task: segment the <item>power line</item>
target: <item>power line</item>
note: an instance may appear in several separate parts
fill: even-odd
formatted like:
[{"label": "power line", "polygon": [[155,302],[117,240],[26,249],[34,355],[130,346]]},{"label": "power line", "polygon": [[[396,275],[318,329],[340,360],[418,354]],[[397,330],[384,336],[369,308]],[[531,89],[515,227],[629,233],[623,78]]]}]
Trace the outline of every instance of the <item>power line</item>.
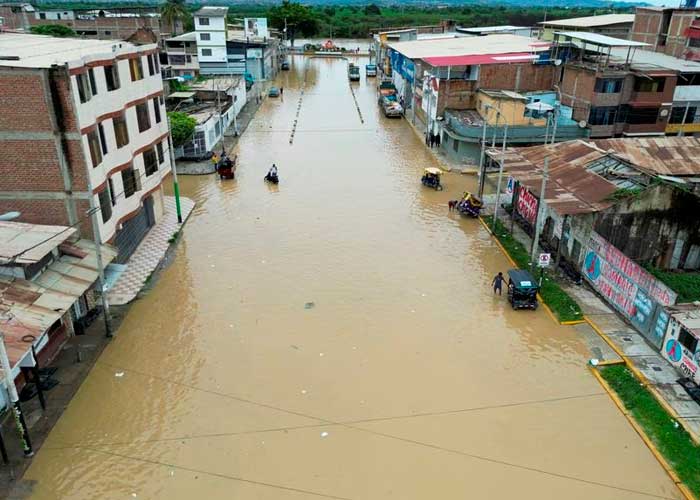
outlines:
[{"label": "power line", "polygon": [[78,448],[98,453],[100,453],[129,460],[181,470],[192,473],[198,473],[224,479],[232,480],[245,483],[298,493],[337,500],[352,500],[350,498],[308,490],[267,482],[261,481],[205,470],[196,469],[192,468],[155,460],[136,457],[120,453],[107,451],[85,446]]},{"label": "power line", "polygon": [[[558,478],[605,488],[666,500],[673,500],[673,498],[596,481],[546,470],[531,466],[519,464],[437,445],[368,429],[351,424],[339,422],[268,404],[254,401],[234,395],[214,391],[175,381],[136,369],[122,367],[102,361],[98,361],[95,366],[106,365],[120,370],[132,372],[174,385],[185,387],[193,390],[247,403],[264,408],[272,409],[293,415],[319,421],[325,425],[333,425],[415,445],[462,456],[481,461],[527,471]],[[600,395],[604,393],[596,393],[579,397],[588,397],[596,395]],[[74,446],[75,449],[82,446]]]}]

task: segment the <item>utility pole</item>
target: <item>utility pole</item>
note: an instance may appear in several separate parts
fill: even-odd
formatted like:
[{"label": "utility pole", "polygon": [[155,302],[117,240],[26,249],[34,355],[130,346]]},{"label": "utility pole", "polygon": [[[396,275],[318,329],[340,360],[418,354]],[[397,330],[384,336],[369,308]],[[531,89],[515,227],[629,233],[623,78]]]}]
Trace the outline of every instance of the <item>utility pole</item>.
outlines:
[{"label": "utility pole", "polygon": [[183,223],[181,208],[179,188],[178,180],[177,176],[175,159],[174,152],[174,146],[172,138],[172,130],[170,121],[170,117],[168,117],[168,125],[169,129],[168,136],[168,141],[169,153],[171,164],[171,171],[173,175],[173,189],[175,198],[177,219],[179,224]]},{"label": "utility pole", "polygon": [[501,185],[504,168],[506,144],[508,131],[508,123],[506,119],[504,130],[503,141],[501,155],[499,169],[499,174],[497,184],[496,199],[493,218],[492,223],[492,232],[496,233],[495,232],[496,224],[497,219],[500,200]]},{"label": "utility pole", "polygon": [[538,243],[542,217],[544,209],[543,208],[546,184],[548,177],[549,157],[544,157],[544,168],[538,207],[538,211],[536,216],[534,232],[531,253],[531,268],[536,260],[538,247]]},{"label": "utility pole", "polygon": [[559,112],[559,104],[555,104],[552,117],[553,121],[553,129],[551,141],[550,143],[553,144],[555,143],[558,122]]},{"label": "utility pole", "polygon": [[[479,198],[483,197],[483,193],[485,181],[485,172],[486,174],[485,164],[486,135],[487,120],[485,116],[483,119],[482,130],[481,148],[479,168],[480,170],[478,193]],[[487,110],[491,107],[486,104],[486,108]]]},{"label": "utility pole", "polygon": [[677,135],[679,137],[683,137],[684,133],[683,129],[687,119],[687,117],[689,110],[690,105],[690,101],[688,101],[686,105],[681,125],[680,126]]},{"label": "utility pole", "polygon": [[97,212],[99,211],[94,200],[94,196],[91,191],[89,198],[91,221],[93,232],[93,237],[96,247],[96,257],[98,269],[98,278],[102,304],[105,327],[105,334],[109,339],[113,336],[112,331],[111,318],[105,285],[104,270],[102,256],[102,245],[101,236],[99,232],[99,226]]},{"label": "utility pole", "polygon": [[7,354],[4,335],[0,331],[0,362],[4,374],[5,384],[7,388],[14,418],[21,441],[25,458],[31,457],[34,453],[17,391],[12,375],[10,362]]}]

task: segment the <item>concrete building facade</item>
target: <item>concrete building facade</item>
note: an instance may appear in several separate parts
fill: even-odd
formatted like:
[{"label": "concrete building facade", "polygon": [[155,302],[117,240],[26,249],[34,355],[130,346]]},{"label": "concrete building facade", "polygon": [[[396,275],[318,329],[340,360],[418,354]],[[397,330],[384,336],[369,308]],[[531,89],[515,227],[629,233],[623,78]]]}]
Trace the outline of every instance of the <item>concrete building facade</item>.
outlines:
[{"label": "concrete building facade", "polygon": [[682,59],[700,60],[700,24],[696,23],[700,15],[700,8],[674,8],[652,7],[637,7],[634,22],[631,33],[631,39],[649,44],[651,50]]},{"label": "concrete building facade", "polygon": [[125,261],[153,224],[161,218],[163,211],[162,183],[171,171],[168,146],[168,130],[157,51],[154,45],[137,47],[127,43],[54,38],[35,35],[0,33],[0,50],[11,57],[0,62],[0,86],[3,90],[0,111],[0,211],[20,211],[24,222],[76,226],[82,237],[92,238],[92,224],[88,212],[93,205],[99,212],[96,219],[101,241],[113,243],[119,250],[117,261]]}]

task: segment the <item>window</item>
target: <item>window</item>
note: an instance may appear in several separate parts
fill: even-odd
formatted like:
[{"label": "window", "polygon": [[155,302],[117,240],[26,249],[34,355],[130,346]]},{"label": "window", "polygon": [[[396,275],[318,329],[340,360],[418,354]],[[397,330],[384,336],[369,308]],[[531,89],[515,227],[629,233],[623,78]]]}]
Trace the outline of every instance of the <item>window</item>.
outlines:
[{"label": "window", "polygon": [[97,127],[98,131],[99,139],[101,147],[102,154],[105,155],[108,153],[106,139],[104,129],[102,123],[98,123]]},{"label": "window", "polygon": [[454,152],[459,152],[459,142],[457,139],[453,138],[453,148]]},{"label": "window", "polygon": [[696,352],[698,344],[698,339],[696,338],[689,332],[685,328],[681,328],[679,335],[678,342],[682,345],[692,353],[694,354]]},{"label": "window", "polygon": [[700,74],[694,73],[683,73],[678,76],[677,82],[677,86],[692,85],[700,85]]},{"label": "window", "polygon": [[623,79],[606,79],[598,78],[595,83],[594,92],[599,93],[619,93],[622,88]]},{"label": "window", "polygon": [[636,92],[663,92],[665,84],[665,78],[639,78],[635,79],[634,90]]},{"label": "window", "polygon": [[616,122],[617,116],[617,107],[597,107],[591,109],[588,121],[590,125],[612,125]]},{"label": "window", "polygon": [[85,72],[80,74],[76,75],[76,85],[78,89],[80,102],[83,103],[88,102],[92,97],[92,93],[89,81],[88,80],[88,76]]},{"label": "window", "polygon": [[129,63],[131,78],[132,81],[137,81],[143,79],[143,71],[141,57],[137,57],[129,59]]},{"label": "window", "polygon": [[152,99],[154,110],[156,124],[161,122],[161,116],[160,101],[158,97]]},{"label": "window", "polygon": [[147,103],[144,103],[136,105],[136,110],[139,132],[143,132],[149,129],[151,126],[149,114],[148,107]]},{"label": "window", "polygon": [[176,55],[170,54],[168,55],[169,63],[172,65],[184,65],[186,60],[185,56],[181,55]]},{"label": "window", "polygon": [[98,195],[100,208],[103,222],[107,222],[111,218],[112,214],[112,202],[110,194],[110,190],[107,185]]},{"label": "window", "polygon": [[203,26],[207,26],[211,23],[210,22],[209,18],[205,17],[199,17],[199,25]]},{"label": "window", "polygon": [[156,146],[157,155],[158,157],[158,161],[159,165],[164,163],[164,151],[163,142],[159,142]]},{"label": "window", "polygon": [[124,197],[127,198],[133,195],[138,190],[138,186],[136,173],[133,167],[129,167],[121,171],[121,174],[124,192]]},{"label": "window", "polygon": [[108,184],[111,201],[112,205],[116,205],[116,198],[114,186],[113,181],[111,177],[109,177],[108,180]]},{"label": "window", "polygon": [[95,69],[91,68],[88,70],[88,74],[90,85],[91,91],[93,95],[97,95],[97,87],[94,74],[94,70]]},{"label": "window", "polygon": [[45,20],[46,18],[46,14],[44,13],[40,13],[39,16],[40,19]]},{"label": "window", "polygon": [[158,167],[159,163],[157,157],[156,152],[153,148],[146,150],[143,154],[144,167],[145,171],[147,177],[158,171]]},{"label": "window", "polygon": [[109,36],[111,35],[111,31],[104,31],[105,36]]},{"label": "window", "polygon": [[115,135],[116,140],[117,148],[121,148],[129,143],[128,129],[126,119],[124,115],[121,115],[113,118],[113,124]]},{"label": "window", "polygon": [[689,106],[686,114],[686,106],[676,107],[672,108],[671,113],[669,120],[669,123],[674,124],[690,123],[694,123],[695,118],[697,111],[697,107]]},{"label": "window", "polygon": [[113,91],[119,89],[120,85],[118,70],[116,63],[115,64],[107,65],[103,67],[104,71],[107,89],[109,91]]},{"label": "window", "polygon": [[203,41],[210,41],[211,39],[211,37],[209,33],[200,33],[200,40]]},{"label": "window", "polygon": [[659,111],[659,108],[637,108],[629,107],[627,113],[626,123],[631,124],[656,124]]},{"label": "window", "polygon": [[154,59],[152,54],[147,55],[147,60],[149,75],[152,76],[155,74],[155,70]]},{"label": "window", "polygon": [[689,38],[688,41],[688,47],[692,47],[695,48],[700,47],[700,39],[696,38]]},{"label": "window", "polygon": [[202,56],[211,56],[212,54],[212,50],[207,48],[203,48],[202,51]]},{"label": "window", "polygon": [[93,167],[97,167],[101,163],[102,159],[101,147],[96,129],[87,134],[88,143],[92,164]]}]

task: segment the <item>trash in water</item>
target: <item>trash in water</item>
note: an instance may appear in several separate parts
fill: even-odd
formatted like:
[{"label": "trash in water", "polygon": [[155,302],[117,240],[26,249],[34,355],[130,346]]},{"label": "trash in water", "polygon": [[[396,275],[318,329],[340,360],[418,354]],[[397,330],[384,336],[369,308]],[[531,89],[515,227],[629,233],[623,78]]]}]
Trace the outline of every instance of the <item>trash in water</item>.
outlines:
[{"label": "trash in water", "polygon": [[593,358],[589,360],[590,365],[593,366],[597,366],[599,364],[599,360],[595,358]]},{"label": "trash in water", "polygon": [[305,390],[301,390],[301,394],[307,394],[307,391]]},{"label": "trash in water", "polygon": [[311,309],[315,307],[315,303],[313,302],[307,302],[304,307],[306,308],[304,309]]},{"label": "trash in water", "polygon": [[115,377],[122,377],[124,376],[124,372],[116,372],[115,375]]},{"label": "trash in water", "polygon": [[322,352],[318,354],[320,355],[318,356],[323,357],[324,355],[324,353]]},{"label": "trash in water", "polygon": [[321,437],[324,438],[328,436],[329,434],[329,433],[324,431],[324,432],[321,433]]}]

